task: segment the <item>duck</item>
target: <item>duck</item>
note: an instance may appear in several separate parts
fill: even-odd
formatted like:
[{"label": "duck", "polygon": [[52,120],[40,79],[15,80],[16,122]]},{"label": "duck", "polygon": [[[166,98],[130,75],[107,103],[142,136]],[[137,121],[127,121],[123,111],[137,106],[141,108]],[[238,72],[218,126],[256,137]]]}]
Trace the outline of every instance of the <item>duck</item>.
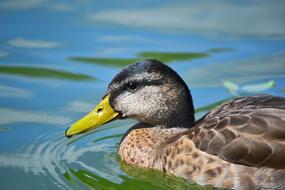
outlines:
[{"label": "duck", "polygon": [[151,59],[146,59],[131,64],[122,69],[113,79],[108,86],[107,90],[101,101],[92,111],[72,125],[66,131],[64,136],[69,137],[86,132],[117,119],[134,119],[139,122],[131,127],[122,138],[118,148],[118,153],[122,161],[129,165],[141,168],[148,168],[158,170],[174,176],[181,177],[189,181],[193,181],[201,185],[209,185],[216,188],[223,188],[244,190],[251,189],[285,189],[285,98],[266,94],[235,98],[227,101],[214,108],[199,119],[195,120],[195,111],[191,93],[188,87],[181,77],[169,66],[157,60]]}]

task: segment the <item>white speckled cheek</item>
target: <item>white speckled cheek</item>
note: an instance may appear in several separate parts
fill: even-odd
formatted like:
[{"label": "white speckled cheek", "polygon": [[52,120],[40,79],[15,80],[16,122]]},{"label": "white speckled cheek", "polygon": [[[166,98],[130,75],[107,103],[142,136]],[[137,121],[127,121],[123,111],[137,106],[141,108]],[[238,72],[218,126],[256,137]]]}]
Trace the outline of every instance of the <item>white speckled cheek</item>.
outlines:
[{"label": "white speckled cheek", "polygon": [[158,113],[158,109],[161,110],[167,109],[166,105],[164,104],[162,100],[163,96],[159,87],[155,86],[146,86],[138,90],[133,93],[129,92],[126,92],[122,94],[116,98],[115,109],[121,111],[122,114],[123,112],[123,116],[129,116],[129,117],[133,116],[141,118],[142,116],[146,118],[148,118],[154,115],[155,114],[160,114],[162,113]]}]

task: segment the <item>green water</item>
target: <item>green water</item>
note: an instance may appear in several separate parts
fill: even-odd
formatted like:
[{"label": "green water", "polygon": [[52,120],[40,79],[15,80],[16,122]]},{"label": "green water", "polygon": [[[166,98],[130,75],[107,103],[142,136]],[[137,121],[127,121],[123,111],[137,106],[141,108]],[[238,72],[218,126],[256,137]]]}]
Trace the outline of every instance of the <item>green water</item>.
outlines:
[{"label": "green water", "polygon": [[121,162],[117,154],[118,144],[125,131],[137,121],[130,120],[115,121],[84,135],[69,139],[63,136],[65,129],[93,108],[100,100],[113,76],[124,66],[135,61],[150,58],[158,59],[168,64],[178,72],[190,87],[196,109],[196,118],[200,117],[215,106],[233,97],[263,93],[285,96],[285,32],[284,13],[285,3],[281,1],[272,2],[242,1],[204,1],[155,1],[90,1],[86,0],[63,2],[48,0],[35,1],[31,0],[0,1],[0,189],[6,190],[25,189],[141,189],[209,189],[170,175],[155,171],[131,167]]}]

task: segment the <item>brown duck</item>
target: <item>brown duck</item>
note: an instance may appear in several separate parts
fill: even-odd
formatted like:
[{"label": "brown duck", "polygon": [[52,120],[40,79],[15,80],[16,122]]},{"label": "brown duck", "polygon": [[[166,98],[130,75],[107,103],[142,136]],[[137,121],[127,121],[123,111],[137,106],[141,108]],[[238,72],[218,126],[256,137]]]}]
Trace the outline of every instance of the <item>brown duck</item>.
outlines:
[{"label": "brown duck", "polygon": [[186,84],[176,72],[169,67],[156,60],[147,60],[129,65],[116,75],[108,87],[107,93],[97,107],[86,116],[70,127],[66,132],[67,137],[84,132],[116,119],[132,118],[141,121],[129,129],[120,144],[118,152],[122,160],[129,164],[141,167],[155,169],[179,176],[188,180],[193,180],[199,184],[234,189],[285,189],[285,98],[268,95],[260,95],[233,99],[215,108],[200,119],[195,121],[192,97]]}]

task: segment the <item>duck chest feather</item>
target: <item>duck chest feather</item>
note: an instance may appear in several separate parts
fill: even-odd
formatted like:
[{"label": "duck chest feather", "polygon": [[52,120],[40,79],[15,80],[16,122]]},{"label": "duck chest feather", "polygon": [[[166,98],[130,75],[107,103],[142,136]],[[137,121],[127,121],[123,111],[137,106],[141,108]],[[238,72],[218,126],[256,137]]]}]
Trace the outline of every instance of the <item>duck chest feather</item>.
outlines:
[{"label": "duck chest feather", "polygon": [[[146,168],[150,168],[160,170],[188,180],[192,180],[201,185],[211,185],[216,187],[220,187],[232,189],[258,189],[259,184],[270,184],[261,179],[271,180],[274,183],[276,173],[274,170],[266,168],[262,169],[259,169],[238,164],[230,163],[214,155],[206,153],[197,148],[191,139],[187,137],[184,133],[187,129],[179,128],[174,128],[166,129],[158,127],[151,128],[141,128],[131,130],[122,141],[119,147],[119,154],[122,160],[131,165]],[[281,171],[285,174],[284,170]]]}]

